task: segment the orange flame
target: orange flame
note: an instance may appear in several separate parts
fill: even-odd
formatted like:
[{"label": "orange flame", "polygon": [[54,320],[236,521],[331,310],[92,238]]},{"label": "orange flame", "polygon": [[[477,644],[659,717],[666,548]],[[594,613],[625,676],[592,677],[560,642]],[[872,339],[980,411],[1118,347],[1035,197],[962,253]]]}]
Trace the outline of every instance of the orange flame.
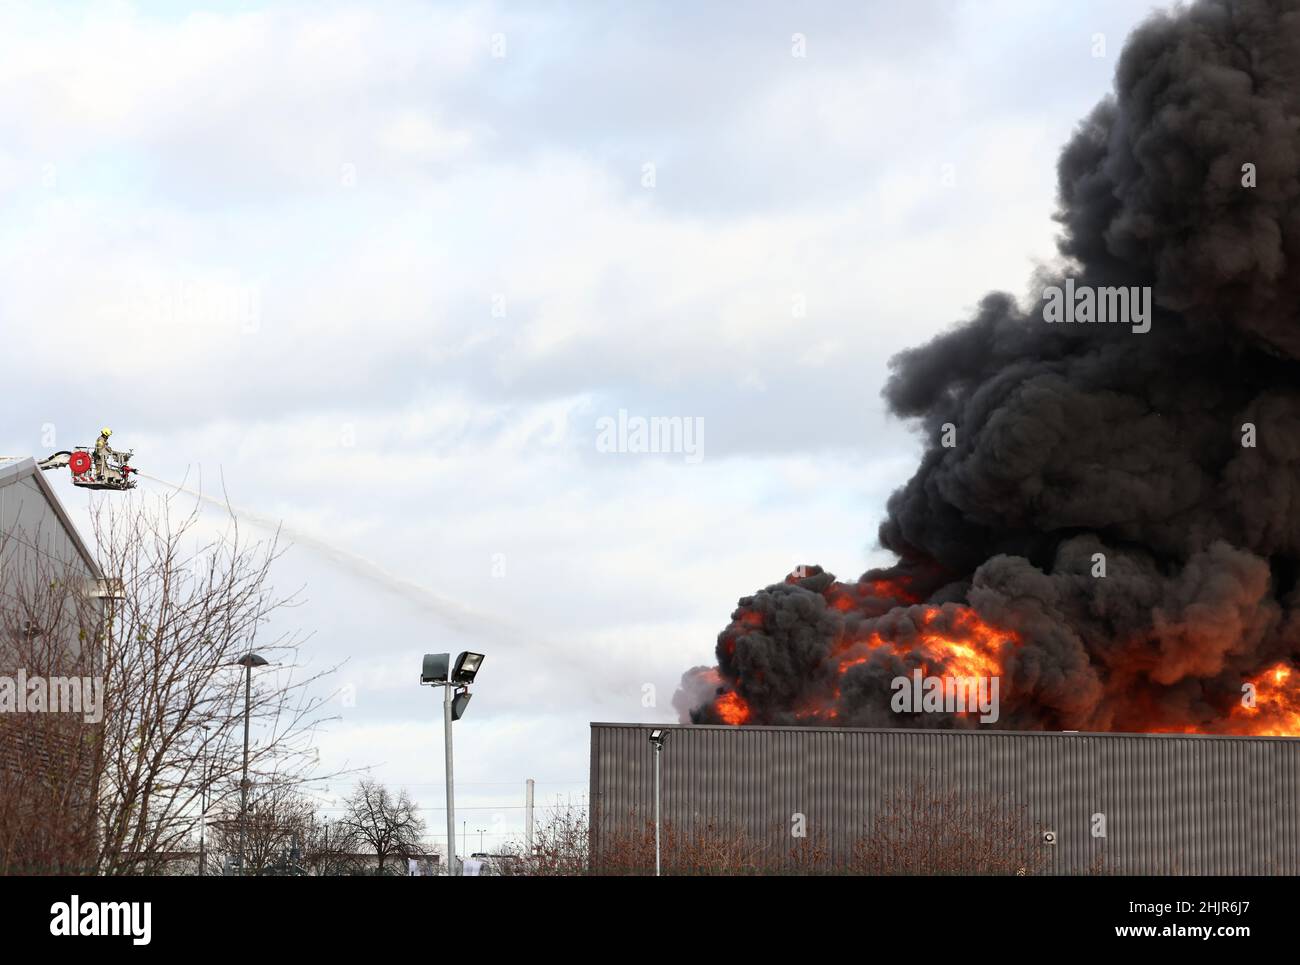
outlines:
[{"label": "orange flame", "polygon": [[750,709],[742,697],[734,691],[730,691],[719,696],[715,702],[715,708],[720,719],[728,725],[741,725],[747,722],[750,716]]},{"label": "orange flame", "polygon": [[982,619],[970,608],[953,606],[949,618],[950,629],[946,631],[930,629],[942,612],[941,607],[926,607],[920,615],[919,621],[923,628],[917,641],[907,643],[883,638],[878,631],[868,637],[843,644],[837,654],[849,654],[840,660],[839,673],[844,673],[849,667],[866,662],[875,651],[886,647],[900,657],[913,652],[925,658],[925,666],[934,665],[941,667],[946,675],[963,677],[996,676],[1002,674],[1002,652],[1008,644],[1019,644],[1019,638],[1015,633],[995,627]]},{"label": "orange flame", "polygon": [[[1254,691],[1244,691],[1242,703],[1233,708],[1229,718],[1229,733],[1246,734],[1258,736],[1287,736],[1300,735],[1300,694],[1295,685],[1292,668],[1285,663],[1278,663],[1246,682]],[[1251,696],[1253,696],[1253,707],[1249,705]]]},{"label": "orange flame", "polygon": [[[840,717],[840,680],[852,669],[886,653],[904,659],[927,675],[964,678],[1003,677],[1002,700],[1008,705],[1016,699],[1006,682],[1006,659],[1022,642],[1017,632],[988,623],[972,607],[951,603],[940,606],[919,603],[904,581],[881,578],[849,584],[833,582],[821,592],[829,608],[841,614],[856,613],[870,620],[871,632],[856,636],[858,623],[846,618],[842,638],[837,640],[828,654],[834,682],[817,694],[805,695],[791,711],[797,720],[834,721]],[[1170,719],[1168,711],[1134,679],[1116,675],[1110,685],[1124,691],[1126,712],[1113,721],[1117,729],[1157,733],[1215,733],[1254,736],[1300,736],[1300,676],[1288,662],[1278,662],[1244,681],[1243,699],[1216,719],[1189,722]],[[736,678],[713,702],[714,718],[732,726],[753,722],[753,710],[742,694],[744,683]],[[744,632],[763,628],[763,614],[747,609],[737,614],[732,625]],[[896,631],[881,628],[875,618],[895,609],[903,612]],[[733,656],[738,635],[729,635],[723,646]],[[720,689],[728,684],[718,675]]]}]

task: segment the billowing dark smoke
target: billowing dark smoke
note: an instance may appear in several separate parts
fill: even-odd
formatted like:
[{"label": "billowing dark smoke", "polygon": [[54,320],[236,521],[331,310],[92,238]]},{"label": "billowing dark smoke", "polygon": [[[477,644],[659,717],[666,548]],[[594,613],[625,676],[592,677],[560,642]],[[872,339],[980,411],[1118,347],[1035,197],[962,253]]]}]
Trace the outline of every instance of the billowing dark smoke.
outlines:
[{"label": "billowing dark smoke", "polygon": [[[844,585],[814,566],[741,600],[717,647],[718,667],[688,671],[678,705],[696,722],[837,724],[868,726],[969,726],[969,715],[903,715],[890,710],[890,680],[919,667],[932,674],[998,669],[1002,676],[1000,727],[1101,730],[1188,730],[1295,733],[1300,716],[1290,665],[1300,653],[1300,48],[1300,2],[1206,0],[1143,24],[1127,41],[1110,96],[1082,122],[1058,160],[1061,264],[1036,280],[1031,300],[990,293],[967,323],[895,358],[884,394],[893,413],[916,421],[929,443],[916,475],[892,496],[878,538],[901,562]],[[1040,292],[1067,279],[1080,286],[1150,286],[1154,306],[1150,330],[1140,335],[1128,324],[1047,324]],[[1258,687],[1258,706],[1242,706],[1244,683]],[[948,423],[956,445],[941,444]]]}]

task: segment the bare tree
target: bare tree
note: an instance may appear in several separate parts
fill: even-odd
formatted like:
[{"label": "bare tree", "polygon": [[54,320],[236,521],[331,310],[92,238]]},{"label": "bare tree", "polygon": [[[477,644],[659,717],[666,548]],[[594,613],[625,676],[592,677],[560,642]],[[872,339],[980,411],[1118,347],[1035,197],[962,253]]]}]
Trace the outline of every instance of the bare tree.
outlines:
[{"label": "bare tree", "polygon": [[95,682],[99,669],[95,645],[101,625],[101,608],[87,588],[90,570],[81,560],[59,558],[57,533],[21,531],[8,527],[0,539],[0,704],[0,874],[93,873],[97,867],[97,832],[94,790],[103,729],[97,709]]},{"label": "bare tree", "polygon": [[100,647],[106,710],[94,776],[99,815],[97,869],[108,874],[150,873],[159,870],[159,856],[174,852],[195,836],[201,798],[206,792],[212,809],[227,810],[239,797],[242,763],[245,677],[236,661],[256,649],[271,665],[253,674],[250,715],[254,737],[249,753],[250,790],[271,782],[287,786],[306,778],[313,761],[311,739],[326,699],[317,686],[323,673],[302,676],[297,662],[302,639],[296,632],[280,630],[266,637],[269,623],[297,604],[296,594],[279,595],[270,583],[271,569],[283,552],[276,536],[262,541],[246,541],[233,515],[218,534],[202,539],[198,505],[179,516],[173,509],[174,496],[154,501],[132,494],[129,500],[102,501],[91,518],[102,570],[122,588],[119,596],[110,600]]},{"label": "bare tree", "polygon": [[[779,847],[771,838],[725,820],[701,815],[682,825],[665,819],[660,826],[660,864],[665,875],[848,874],[893,875],[1033,875],[1047,868],[1050,855],[1041,840],[1041,829],[1028,815],[1026,808],[1001,797],[938,788],[922,782],[889,796],[859,834],[850,837],[846,847],[836,848],[819,834]],[[554,876],[585,875],[646,875],[655,873],[655,824],[634,810],[613,819],[570,807],[544,816],[535,833],[531,852],[518,843],[505,845],[495,867],[499,874]]]},{"label": "bare tree", "polygon": [[409,859],[423,854],[422,842],[425,826],[417,807],[403,788],[395,798],[385,786],[364,778],[345,800],[346,813],[336,824],[337,828],[361,849],[375,856],[377,873],[386,874],[386,864],[390,858]]},{"label": "bare tree", "polygon": [[[493,868],[502,875],[557,876],[598,875],[651,875],[655,873],[655,823],[632,811],[620,822],[605,822],[594,850],[591,823],[587,809],[571,806],[555,808],[543,815],[536,828],[531,852],[517,842],[505,845]],[[666,820],[660,826],[661,872],[670,875],[731,875],[765,873],[790,873],[802,858],[793,854],[784,863],[746,831],[721,820],[702,818],[683,827]]]},{"label": "bare tree", "polygon": [[853,873],[879,875],[1029,875],[1042,871],[1048,863],[1048,852],[1041,843],[1041,828],[1030,818],[1025,807],[993,795],[937,787],[921,781],[892,795],[854,846],[850,869]]},{"label": "bare tree", "polygon": [[357,838],[348,825],[341,821],[330,822],[322,819],[313,821],[307,832],[304,860],[310,874],[321,876],[353,875],[364,872],[365,868],[358,856]]},{"label": "bare tree", "polygon": [[[302,636],[280,628],[297,594],[279,595],[271,585],[271,571],[282,552],[276,537],[247,541],[232,516],[213,536],[202,524],[196,507],[177,513],[174,498],[132,494],[100,501],[91,513],[97,559],[109,587],[91,587],[85,563],[58,559],[50,551],[60,540],[25,534],[12,545],[0,544],[0,675],[83,677],[95,686],[102,716],[67,713],[0,714],[0,872],[147,874],[164,872],[196,847],[203,801],[211,813],[229,813],[239,800],[243,761],[244,671],[236,661],[255,649],[271,663],[253,674],[250,704],[249,788],[255,798],[263,785],[292,786],[310,776],[314,766],[313,731],[323,720],[322,678],[330,672],[305,673],[298,662]],[[6,678],[0,676],[0,704],[6,699]]]},{"label": "bare tree", "polygon": [[[272,781],[262,783],[249,800],[247,819],[243,824],[245,851],[242,867],[247,876],[306,874],[311,858],[309,853],[316,811],[315,803],[298,789],[296,781],[284,782]],[[212,856],[220,867],[240,867],[241,816],[237,796],[229,795],[227,805],[208,821],[212,837]]]},{"label": "bare tree", "polygon": [[586,875],[590,869],[590,831],[586,809],[558,806],[542,814],[534,830],[534,838],[531,851],[520,841],[506,842],[499,850],[495,867],[498,873],[509,876],[567,876]]}]

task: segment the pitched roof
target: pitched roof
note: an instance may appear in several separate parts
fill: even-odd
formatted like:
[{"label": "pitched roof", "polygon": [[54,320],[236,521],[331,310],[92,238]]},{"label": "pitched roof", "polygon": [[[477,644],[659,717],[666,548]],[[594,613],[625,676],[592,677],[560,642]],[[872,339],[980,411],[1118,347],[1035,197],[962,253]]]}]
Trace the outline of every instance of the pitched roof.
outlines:
[{"label": "pitched roof", "polygon": [[0,457],[0,488],[12,485],[31,477],[36,487],[44,496],[79,555],[95,579],[105,579],[95,557],[81,536],[57,495],[32,457]]}]

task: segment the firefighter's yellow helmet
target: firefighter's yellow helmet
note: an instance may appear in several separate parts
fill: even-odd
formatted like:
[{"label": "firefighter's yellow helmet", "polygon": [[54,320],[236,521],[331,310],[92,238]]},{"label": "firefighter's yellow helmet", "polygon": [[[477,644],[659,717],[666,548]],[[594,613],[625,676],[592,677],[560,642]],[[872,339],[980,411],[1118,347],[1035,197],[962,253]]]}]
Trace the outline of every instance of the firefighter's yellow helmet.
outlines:
[{"label": "firefighter's yellow helmet", "polygon": [[111,436],[112,432],[113,431],[109,428],[106,427],[101,430],[101,435],[105,437]]}]

